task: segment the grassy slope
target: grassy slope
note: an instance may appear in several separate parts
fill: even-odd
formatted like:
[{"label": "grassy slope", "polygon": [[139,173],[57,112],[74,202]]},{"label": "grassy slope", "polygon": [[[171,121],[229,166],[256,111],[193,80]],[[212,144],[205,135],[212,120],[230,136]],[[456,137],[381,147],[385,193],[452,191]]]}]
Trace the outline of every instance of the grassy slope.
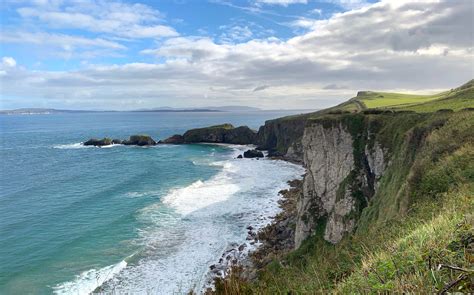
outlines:
[{"label": "grassy slope", "polygon": [[[388,146],[395,159],[381,181],[378,193],[363,211],[356,232],[336,245],[328,244],[319,233],[306,240],[300,248],[276,260],[261,271],[256,282],[250,283],[240,280],[238,275],[232,277],[224,284],[218,285],[217,293],[236,294],[300,294],[333,292],[340,293],[359,293],[391,291],[396,292],[417,292],[426,293],[439,292],[452,281],[462,279],[451,291],[473,291],[474,237],[474,112],[465,110],[452,113],[443,112],[425,113],[447,108],[457,110],[473,106],[474,81],[470,82],[428,102],[424,99],[410,105],[398,105],[396,109],[417,111],[421,113],[407,113],[371,115],[365,117],[382,120],[381,124],[368,124],[382,126],[377,132],[377,140]],[[352,100],[332,110],[359,110],[360,106]],[[456,266],[468,271],[453,270],[440,265]],[[326,112],[314,113],[306,118],[317,117]],[[392,108],[385,100],[383,106]]]},{"label": "grassy slope", "polygon": [[456,111],[465,108],[474,107],[474,80],[472,80],[460,87],[447,91],[432,95],[420,95],[395,93],[377,92],[362,92],[351,101],[355,102],[360,102],[367,108],[380,108],[384,109],[388,108],[395,109],[411,110],[419,112],[431,112],[440,109],[450,109]]}]

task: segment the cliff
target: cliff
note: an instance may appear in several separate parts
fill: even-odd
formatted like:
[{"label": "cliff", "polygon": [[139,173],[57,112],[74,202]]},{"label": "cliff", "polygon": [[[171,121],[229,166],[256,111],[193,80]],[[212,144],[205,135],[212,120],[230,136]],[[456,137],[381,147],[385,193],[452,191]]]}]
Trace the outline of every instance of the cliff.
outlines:
[{"label": "cliff", "polygon": [[[298,203],[298,213],[295,237],[296,248],[318,228],[322,230],[323,237],[326,241],[336,244],[346,235],[353,232],[358,226],[363,211],[371,202],[379,197],[380,182],[383,181],[387,170],[399,168],[391,165],[403,159],[404,171],[409,171],[413,162],[413,157],[409,157],[423,145],[423,140],[434,130],[443,126],[450,115],[442,114],[422,114],[401,112],[400,113],[327,115],[323,117],[311,120],[305,130],[302,140],[302,145],[304,152],[304,161],[307,171],[303,184],[303,193]],[[399,205],[394,212],[388,212],[392,217],[405,210],[403,196],[404,183],[406,174],[399,179],[400,191],[396,192]],[[424,127],[413,127],[419,124]]]},{"label": "cliff", "polygon": [[[241,279],[238,273],[217,284],[217,293],[233,294],[318,293],[417,292],[430,293],[456,289],[465,292],[474,291],[472,263],[474,255],[474,200],[474,88],[471,81],[460,87],[440,94],[427,96],[403,95],[372,92],[363,92],[346,103],[330,110],[268,121],[259,130],[256,141],[259,146],[287,159],[300,161],[308,169],[300,189],[294,191],[294,203],[267,228],[261,234],[264,245],[256,254],[256,264],[259,268],[258,279],[251,282]],[[407,104],[398,103],[401,96]],[[294,245],[293,251],[287,248]]]}]

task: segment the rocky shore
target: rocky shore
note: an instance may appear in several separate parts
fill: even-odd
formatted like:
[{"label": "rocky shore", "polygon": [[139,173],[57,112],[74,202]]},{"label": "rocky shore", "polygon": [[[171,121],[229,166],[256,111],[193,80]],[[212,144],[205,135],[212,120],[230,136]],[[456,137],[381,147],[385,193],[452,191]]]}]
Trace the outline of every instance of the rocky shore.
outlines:
[{"label": "rocky shore", "polygon": [[230,275],[234,275],[238,272],[239,279],[250,281],[256,279],[258,270],[269,264],[273,259],[282,255],[288,252],[294,248],[294,240],[297,206],[297,201],[302,193],[302,180],[296,179],[288,182],[289,188],[279,192],[281,199],[277,202],[282,211],[275,216],[269,217],[274,220],[269,224],[261,228],[257,228],[251,225],[246,227],[247,233],[246,242],[240,244],[236,243],[231,244],[222,254],[218,262],[214,264],[210,265],[206,284],[204,287],[208,293],[212,293],[212,288],[221,283]]}]

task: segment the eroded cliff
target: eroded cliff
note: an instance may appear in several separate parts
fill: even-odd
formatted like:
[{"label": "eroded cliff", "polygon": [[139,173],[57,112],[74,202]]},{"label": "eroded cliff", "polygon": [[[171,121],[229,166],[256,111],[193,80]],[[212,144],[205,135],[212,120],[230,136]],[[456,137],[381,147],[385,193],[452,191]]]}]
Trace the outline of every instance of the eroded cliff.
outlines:
[{"label": "eroded cliff", "polygon": [[346,233],[352,232],[361,213],[375,193],[387,163],[387,156],[382,147],[372,136],[377,126],[376,121],[362,115],[329,116],[310,121],[304,132],[301,142],[303,151],[303,162],[307,169],[303,184],[303,192],[297,205],[298,211],[295,235],[295,245],[297,249],[308,236],[319,229],[326,240],[332,243],[338,243]]}]

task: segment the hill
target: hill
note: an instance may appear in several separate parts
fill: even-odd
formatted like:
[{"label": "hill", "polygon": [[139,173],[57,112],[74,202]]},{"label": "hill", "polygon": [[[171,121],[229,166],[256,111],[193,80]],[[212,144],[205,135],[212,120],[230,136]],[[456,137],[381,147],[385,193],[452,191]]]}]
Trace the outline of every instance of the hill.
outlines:
[{"label": "hill", "polygon": [[426,96],[363,92],[347,102],[333,108],[317,112],[267,121],[259,130],[256,144],[284,158],[302,162],[307,169],[303,181],[284,193],[283,212],[277,216],[273,224],[261,231],[258,236],[264,246],[251,257],[255,268],[235,267],[231,275],[224,280],[217,280],[215,294],[287,294],[366,293],[419,293],[474,292],[474,286],[474,149],[474,93],[472,80],[458,88],[435,95]]},{"label": "hill", "polygon": [[471,80],[460,87],[432,95],[424,95],[408,94],[366,91],[360,91],[355,98],[351,99],[352,103],[361,105],[363,109],[375,109],[414,110],[418,112],[431,112],[440,109],[449,109],[456,111],[465,108],[474,107],[474,80]]}]

